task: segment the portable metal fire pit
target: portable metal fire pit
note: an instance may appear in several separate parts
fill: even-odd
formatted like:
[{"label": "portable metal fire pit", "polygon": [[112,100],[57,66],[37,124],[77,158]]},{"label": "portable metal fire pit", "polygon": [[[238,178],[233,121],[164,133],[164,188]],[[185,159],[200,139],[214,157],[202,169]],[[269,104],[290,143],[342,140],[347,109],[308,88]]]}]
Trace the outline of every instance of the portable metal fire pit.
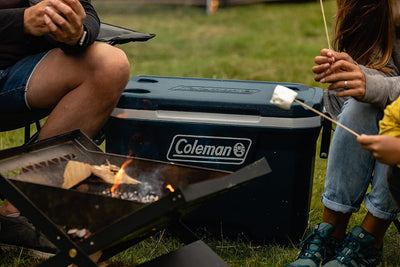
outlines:
[{"label": "portable metal fire pit", "polygon": [[[220,264],[224,262],[196,237],[179,219],[186,214],[200,206],[207,201],[217,197],[271,171],[265,159],[261,159],[234,173],[216,170],[103,153],[90,139],[79,131],[75,131],[32,144],[16,148],[0,151],[0,192],[4,198],[8,199],[60,249],[57,254],[41,264],[41,266],[66,266],[72,263],[82,266],[98,266],[88,255],[101,251],[102,255],[99,261],[103,261],[139,242],[162,229],[172,230],[187,246],[175,252],[171,257],[180,258],[184,255],[208,253],[208,257],[214,261],[214,266],[225,266]],[[139,184],[119,184],[119,194],[112,196],[106,192],[111,185],[103,183],[95,183],[85,180],[77,188],[67,189],[62,188],[64,170],[67,163],[72,160],[96,165],[109,164],[119,166],[131,159],[125,169],[126,174],[140,181]],[[79,240],[73,240],[63,229],[70,227],[87,229],[91,234]],[[164,256],[151,262],[160,264]],[[173,192],[165,187],[171,184]],[[155,266],[149,262],[144,266]],[[171,266],[165,263],[170,260],[165,261],[163,266]]]}]

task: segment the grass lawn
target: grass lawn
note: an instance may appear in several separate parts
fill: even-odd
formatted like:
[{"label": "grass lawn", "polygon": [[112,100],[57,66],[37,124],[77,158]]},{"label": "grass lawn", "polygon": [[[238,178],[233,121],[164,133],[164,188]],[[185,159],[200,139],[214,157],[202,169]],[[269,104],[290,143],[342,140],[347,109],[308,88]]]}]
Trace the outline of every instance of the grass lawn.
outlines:
[{"label": "grass lawn", "polygon": [[[305,83],[308,87],[321,86],[313,80],[312,66],[314,56],[318,55],[321,48],[327,47],[322,17],[319,2],[268,3],[238,6],[221,7],[216,14],[207,15],[203,8],[190,5],[136,4],[127,2],[93,0],[102,21],[145,32],[157,33],[156,37],[150,41],[133,43],[120,46],[130,58],[132,75],[143,74],[152,75],[271,81]],[[294,245],[286,247],[272,245],[262,246],[247,240],[218,240],[207,238],[206,243],[231,266],[283,266],[295,258],[298,250]],[[178,248],[183,244],[164,233],[148,239],[111,259],[110,262],[121,262],[132,265],[142,263],[156,256]],[[319,222],[322,215],[322,207],[320,203],[327,161],[316,157],[314,180],[310,216],[310,226]],[[385,266],[397,266],[400,261],[399,248],[400,235],[392,224],[386,236],[384,251]],[[34,266],[38,261],[16,252],[1,257],[0,266]],[[22,130],[0,133],[0,149],[22,145]],[[335,12],[335,1],[325,1],[325,12],[330,30]],[[349,228],[360,223],[365,213],[364,208],[351,219]]]}]

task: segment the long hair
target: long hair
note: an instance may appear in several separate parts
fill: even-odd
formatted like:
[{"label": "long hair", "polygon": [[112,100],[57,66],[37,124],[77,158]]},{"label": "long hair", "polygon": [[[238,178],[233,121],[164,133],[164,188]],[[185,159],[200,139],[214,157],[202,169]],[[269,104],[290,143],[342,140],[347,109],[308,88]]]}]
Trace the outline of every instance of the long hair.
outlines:
[{"label": "long hair", "polygon": [[346,52],[357,62],[368,67],[381,70],[386,71],[385,67],[391,56],[395,39],[394,10],[394,0],[337,0],[337,14],[335,28],[335,35],[333,44],[336,51]]}]

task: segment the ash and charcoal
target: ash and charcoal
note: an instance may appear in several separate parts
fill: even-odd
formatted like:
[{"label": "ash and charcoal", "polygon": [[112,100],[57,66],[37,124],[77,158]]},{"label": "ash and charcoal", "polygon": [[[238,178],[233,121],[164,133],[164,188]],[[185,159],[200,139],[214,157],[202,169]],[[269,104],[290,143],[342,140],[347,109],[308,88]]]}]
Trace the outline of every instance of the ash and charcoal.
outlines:
[{"label": "ash and charcoal", "polygon": [[143,183],[142,183],[140,187],[144,187],[147,189],[142,189],[130,191],[125,190],[119,188],[124,188],[125,186],[124,184],[120,185],[117,190],[116,192],[111,192],[110,188],[105,189],[99,193],[101,195],[118,198],[120,199],[139,202],[142,203],[149,203],[157,201],[160,197],[156,192],[152,190],[150,185],[145,182]]},{"label": "ash and charcoal", "polygon": [[87,238],[92,234],[89,230],[85,228],[81,229],[76,228],[73,228],[66,230],[66,232],[70,237],[73,241],[82,241]]},{"label": "ash and charcoal", "polygon": [[86,192],[103,196],[118,198],[124,200],[133,201],[143,203],[151,203],[156,201],[160,198],[167,193],[166,189],[162,189],[162,185],[158,185],[162,182],[159,181],[155,182],[150,180],[150,182],[142,182],[139,184],[119,184],[114,192],[111,191],[112,185],[107,183],[101,182],[100,183],[98,179],[92,178],[86,180],[82,183],[78,185],[75,189],[82,192]]}]

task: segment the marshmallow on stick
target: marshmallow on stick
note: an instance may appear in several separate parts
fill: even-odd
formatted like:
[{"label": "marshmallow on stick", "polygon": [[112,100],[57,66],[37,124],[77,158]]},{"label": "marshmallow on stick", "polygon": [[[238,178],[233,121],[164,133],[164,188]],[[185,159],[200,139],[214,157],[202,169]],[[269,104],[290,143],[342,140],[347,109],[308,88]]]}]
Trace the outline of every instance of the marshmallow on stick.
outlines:
[{"label": "marshmallow on stick", "polygon": [[274,90],[270,103],[275,105],[283,109],[289,110],[290,109],[292,104],[296,97],[297,97],[298,93],[291,89],[281,85],[277,85]]},{"label": "marshmallow on stick", "polygon": [[289,110],[293,102],[295,102],[310,110],[327,119],[341,127],[346,130],[350,133],[358,137],[360,135],[342,124],[334,120],[328,116],[321,112],[309,106],[301,101],[296,99],[298,93],[291,89],[287,87],[281,85],[277,85],[274,90],[270,103],[284,109]]}]

